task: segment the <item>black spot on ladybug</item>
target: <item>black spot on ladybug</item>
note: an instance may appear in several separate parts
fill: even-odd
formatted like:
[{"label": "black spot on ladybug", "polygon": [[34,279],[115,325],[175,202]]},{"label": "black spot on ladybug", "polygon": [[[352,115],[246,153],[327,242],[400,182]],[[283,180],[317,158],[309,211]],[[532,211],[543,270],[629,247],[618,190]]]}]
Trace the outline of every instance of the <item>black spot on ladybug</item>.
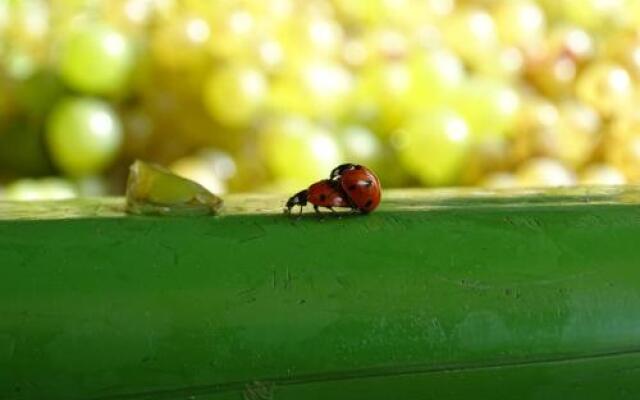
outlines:
[{"label": "black spot on ladybug", "polygon": [[356,190],[357,186],[358,185],[354,184],[348,187],[349,192],[350,191],[352,191]]},{"label": "black spot on ladybug", "polygon": [[365,203],[364,208],[369,208],[372,204],[372,199],[370,199]]},{"label": "black spot on ladybug", "polygon": [[354,166],[354,169],[357,170],[361,170],[362,168],[362,166],[361,165],[358,165]]},{"label": "black spot on ladybug", "polygon": [[325,201],[326,199],[326,195],[324,194],[320,194],[319,196],[319,200],[321,201]]}]

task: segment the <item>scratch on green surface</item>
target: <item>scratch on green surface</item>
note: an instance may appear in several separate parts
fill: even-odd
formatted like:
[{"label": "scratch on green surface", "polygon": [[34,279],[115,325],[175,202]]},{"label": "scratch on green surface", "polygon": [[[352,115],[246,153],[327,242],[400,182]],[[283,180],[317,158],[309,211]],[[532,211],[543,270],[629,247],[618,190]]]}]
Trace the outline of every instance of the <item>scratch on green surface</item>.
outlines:
[{"label": "scratch on green surface", "polygon": [[270,400],[274,398],[274,389],[316,383],[324,383],[329,384],[341,381],[377,379],[375,378],[409,375],[427,375],[445,373],[471,373],[481,371],[504,370],[540,366],[552,366],[588,363],[628,357],[639,357],[640,349],[635,348],[606,353],[597,353],[579,356],[552,357],[517,361],[476,363],[452,365],[415,365],[402,368],[395,367],[389,368],[382,367],[359,370],[339,371],[329,374],[323,374],[292,377],[278,377],[247,382],[231,382],[223,384],[168,390],[156,390],[145,392],[95,397],[90,400],[129,400],[152,399],[157,400],[181,398],[201,399],[212,395],[237,392],[242,393],[242,400]]}]

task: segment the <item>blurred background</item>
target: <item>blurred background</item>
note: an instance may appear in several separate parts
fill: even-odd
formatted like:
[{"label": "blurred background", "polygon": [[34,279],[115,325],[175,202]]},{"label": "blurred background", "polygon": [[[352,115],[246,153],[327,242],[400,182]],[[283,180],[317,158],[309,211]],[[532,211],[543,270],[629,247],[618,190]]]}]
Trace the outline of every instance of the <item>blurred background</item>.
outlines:
[{"label": "blurred background", "polygon": [[159,163],[219,194],[252,191],[294,192],[325,176],[335,165],[347,161],[362,163],[378,172],[384,187],[455,186],[515,187],[639,183],[640,175],[640,94],[640,0],[74,0],[0,0],[0,198],[21,200],[123,194],[129,165],[135,158]]}]

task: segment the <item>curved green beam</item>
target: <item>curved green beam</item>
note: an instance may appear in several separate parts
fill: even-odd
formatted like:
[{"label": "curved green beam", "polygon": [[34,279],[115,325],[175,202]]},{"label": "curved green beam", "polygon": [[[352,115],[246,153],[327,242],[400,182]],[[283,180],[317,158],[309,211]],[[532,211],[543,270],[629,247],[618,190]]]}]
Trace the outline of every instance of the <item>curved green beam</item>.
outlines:
[{"label": "curved green beam", "polygon": [[471,190],[387,192],[381,208],[371,215],[288,218],[281,214],[282,197],[229,196],[222,216],[183,218],[126,216],[120,198],[48,203],[0,203],[0,399],[415,399],[504,398],[533,399],[635,399],[640,391],[640,189],[631,187],[495,193]]}]

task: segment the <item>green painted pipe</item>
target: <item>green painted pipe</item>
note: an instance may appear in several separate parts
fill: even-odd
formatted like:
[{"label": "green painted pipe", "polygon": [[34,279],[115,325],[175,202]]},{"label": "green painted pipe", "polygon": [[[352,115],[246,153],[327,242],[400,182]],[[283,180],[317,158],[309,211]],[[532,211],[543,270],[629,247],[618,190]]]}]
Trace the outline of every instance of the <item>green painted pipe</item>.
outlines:
[{"label": "green painted pipe", "polygon": [[0,399],[462,399],[466,398],[569,399],[637,399],[640,392],[640,188],[630,187],[525,192],[425,191],[387,193],[380,209],[371,215],[288,218],[280,213],[282,198],[230,197],[222,216],[185,218],[125,216],[119,199],[48,203],[0,203]]}]

